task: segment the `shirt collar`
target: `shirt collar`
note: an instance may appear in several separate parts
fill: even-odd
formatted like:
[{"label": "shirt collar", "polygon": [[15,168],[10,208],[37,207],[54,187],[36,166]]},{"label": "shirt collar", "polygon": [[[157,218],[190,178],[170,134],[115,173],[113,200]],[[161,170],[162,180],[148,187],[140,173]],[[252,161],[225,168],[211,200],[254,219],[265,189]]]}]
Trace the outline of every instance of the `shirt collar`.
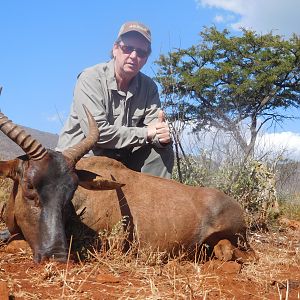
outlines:
[{"label": "shirt collar", "polygon": [[115,77],[114,65],[114,61],[112,58],[107,64],[106,74],[108,88],[111,90],[117,90],[117,85]]}]

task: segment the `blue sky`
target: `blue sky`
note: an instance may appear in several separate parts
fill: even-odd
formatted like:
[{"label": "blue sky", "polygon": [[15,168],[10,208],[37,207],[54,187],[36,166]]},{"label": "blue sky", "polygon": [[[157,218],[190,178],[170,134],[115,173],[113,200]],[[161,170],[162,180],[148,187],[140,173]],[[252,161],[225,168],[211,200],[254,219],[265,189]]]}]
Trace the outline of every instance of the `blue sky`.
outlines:
[{"label": "blue sky", "polygon": [[[3,87],[0,103],[0,109],[16,123],[33,128],[58,134],[71,106],[73,89],[77,74],[84,68],[109,59],[111,48],[122,23],[129,20],[137,20],[146,24],[151,28],[153,39],[153,51],[147,65],[143,70],[149,77],[154,75],[153,61],[161,54],[178,47],[188,47],[198,42],[198,33],[206,26],[214,24],[220,28],[226,27],[238,35],[238,27],[243,26],[263,33],[272,30],[287,36],[293,32],[300,33],[300,19],[298,15],[300,8],[300,0],[198,0],[164,0],[160,1],[122,0],[111,1],[89,0],[64,0],[40,1],[2,0],[0,7],[0,83]],[[300,138],[300,121],[287,122],[279,131],[290,131]]]}]

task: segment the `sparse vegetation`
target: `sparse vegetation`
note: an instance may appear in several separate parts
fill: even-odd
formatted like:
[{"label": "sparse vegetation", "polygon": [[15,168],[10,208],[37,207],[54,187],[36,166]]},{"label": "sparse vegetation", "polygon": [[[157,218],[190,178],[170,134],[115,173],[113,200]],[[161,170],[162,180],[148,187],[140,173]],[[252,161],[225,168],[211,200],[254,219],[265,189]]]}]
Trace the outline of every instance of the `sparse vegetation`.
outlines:
[{"label": "sparse vegetation", "polygon": [[[243,206],[248,217],[249,225],[258,221],[263,222],[267,222],[268,217],[270,219],[279,214],[279,207],[276,190],[275,171],[270,168],[267,163],[253,159],[249,159],[241,164],[226,160],[224,164],[217,164],[214,162],[209,162],[208,159],[201,157],[200,158],[186,157],[181,165],[182,178],[184,183],[199,186],[208,186],[215,187],[222,190],[236,199]],[[175,167],[174,179],[178,181],[178,171]]]},{"label": "sparse vegetation", "polygon": [[1,220],[3,223],[3,216],[5,208],[12,186],[12,181],[8,179],[4,179],[0,178],[0,228],[4,227],[2,226],[1,225]]},{"label": "sparse vegetation", "polygon": [[[0,244],[0,291],[6,288],[11,299],[183,299],[300,299],[300,262],[299,231],[275,220],[276,226],[268,226],[274,221],[266,211],[265,204],[273,203],[278,197],[281,215],[291,219],[300,220],[300,198],[294,185],[298,182],[295,178],[296,171],[290,172],[292,180],[289,182],[288,174],[284,161],[279,164],[281,168],[276,168],[274,164],[255,160],[251,160],[243,164],[235,164],[241,160],[231,154],[229,158],[218,161],[204,154],[198,156],[188,155],[181,165],[182,178],[187,184],[217,187],[232,195],[242,203],[249,217],[249,225],[253,224],[257,216],[265,218],[269,232],[253,231],[249,233],[251,244],[260,260],[246,263],[241,265],[236,262],[186,260],[185,253],[174,259],[162,252],[153,251],[153,249],[140,249],[138,242],[132,243],[130,251],[123,252],[126,235],[123,231],[122,219],[111,232],[105,231],[98,233],[103,247],[88,248],[78,240],[71,240],[71,246],[78,254],[72,255],[67,264],[60,264],[52,261],[37,265],[32,263],[32,254],[30,249],[19,241],[13,242],[8,246]],[[0,189],[2,204],[7,200],[11,184],[11,180],[0,180]],[[275,194],[282,169],[289,187],[288,192],[281,186],[279,195]],[[179,179],[175,169],[174,178]]]},{"label": "sparse vegetation", "polygon": [[300,195],[299,193],[295,193],[285,197],[280,200],[280,208],[282,215],[283,215],[290,219],[299,220],[300,222]]},{"label": "sparse vegetation", "polygon": [[66,264],[60,264],[52,261],[37,265],[32,264],[31,251],[20,244],[15,244],[14,248],[15,254],[11,254],[12,248],[6,250],[5,246],[0,247],[0,283],[7,286],[12,299],[175,299],[299,299],[300,281],[299,265],[300,261],[300,253],[295,246],[298,242],[293,233],[287,229],[279,233],[256,233],[251,235],[251,243],[255,249],[260,259],[254,262],[250,262],[242,266],[235,262],[222,262],[214,260],[206,262],[187,261],[180,257],[173,259],[162,257],[160,253],[149,250],[135,248],[138,252],[132,251],[125,253],[121,252],[123,233],[117,229],[121,227],[117,224],[112,235],[104,234],[112,247],[108,249],[104,247],[100,252],[89,252],[89,259],[78,263],[70,261]]},{"label": "sparse vegetation", "polygon": [[[172,260],[166,253],[154,251],[150,248],[141,250],[137,241],[131,244],[131,251],[123,252],[126,235],[123,231],[122,219],[111,232],[105,231],[98,233],[102,243],[102,248],[87,248],[85,242],[70,240],[74,253],[66,265],[50,261],[39,265],[33,265],[31,249],[17,241],[8,246],[0,244],[0,292],[2,284],[7,289],[11,299],[142,299],[300,299],[300,262],[299,231],[293,231],[288,224],[283,224],[272,218],[272,214],[266,214],[266,207],[279,198],[280,214],[290,219],[300,220],[300,198],[295,185],[298,181],[295,177],[297,173],[295,168],[289,173],[287,167],[296,165],[282,160],[277,168],[274,163],[260,160],[250,160],[243,164],[239,158],[230,153],[227,158],[219,161],[203,153],[199,156],[187,155],[181,162],[181,173],[183,181],[187,184],[205,186],[215,186],[234,196],[244,207],[248,217],[249,226],[263,217],[270,232],[253,231],[249,232],[251,244],[260,260],[246,263],[241,265],[236,262],[186,260],[185,253]],[[6,203],[11,185],[11,180],[0,180],[1,202]],[[284,186],[280,185],[280,194],[275,193],[283,174],[289,190],[284,190]],[[178,174],[175,169],[174,178],[179,179]]]}]

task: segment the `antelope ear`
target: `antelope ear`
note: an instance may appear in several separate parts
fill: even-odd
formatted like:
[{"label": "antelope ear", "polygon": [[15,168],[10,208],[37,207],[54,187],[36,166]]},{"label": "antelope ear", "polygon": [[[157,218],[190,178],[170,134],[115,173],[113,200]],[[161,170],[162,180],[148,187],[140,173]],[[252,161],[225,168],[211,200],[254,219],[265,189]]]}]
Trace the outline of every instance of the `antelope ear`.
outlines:
[{"label": "antelope ear", "polygon": [[5,161],[0,161],[0,176],[6,178],[10,178],[13,180],[17,180],[18,175],[17,177],[19,166],[20,161],[17,157],[16,159]]},{"label": "antelope ear", "polygon": [[76,170],[77,175],[79,180],[79,185],[87,189],[92,190],[112,190],[120,188],[125,185],[123,184],[118,182],[110,179],[105,178],[95,173],[85,170]]}]

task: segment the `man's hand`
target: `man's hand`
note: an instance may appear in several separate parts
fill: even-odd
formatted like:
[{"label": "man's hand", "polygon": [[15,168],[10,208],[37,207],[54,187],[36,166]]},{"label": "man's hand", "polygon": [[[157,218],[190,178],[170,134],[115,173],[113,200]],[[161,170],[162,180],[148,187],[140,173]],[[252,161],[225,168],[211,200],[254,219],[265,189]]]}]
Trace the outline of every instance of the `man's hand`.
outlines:
[{"label": "man's hand", "polygon": [[156,124],[156,134],[158,139],[161,144],[166,144],[170,142],[171,140],[170,132],[168,124],[165,119],[165,115],[163,111],[161,109],[158,114],[158,121]]},{"label": "man's hand", "polygon": [[148,141],[152,141],[155,137],[156,136],[161,144],[166,144],[170,142],[171,140],[170,132],[168,124],[165,119],[165,115],[163,111],[161,109],[158,113],[158,118],[157,122],[148,126]]}]

